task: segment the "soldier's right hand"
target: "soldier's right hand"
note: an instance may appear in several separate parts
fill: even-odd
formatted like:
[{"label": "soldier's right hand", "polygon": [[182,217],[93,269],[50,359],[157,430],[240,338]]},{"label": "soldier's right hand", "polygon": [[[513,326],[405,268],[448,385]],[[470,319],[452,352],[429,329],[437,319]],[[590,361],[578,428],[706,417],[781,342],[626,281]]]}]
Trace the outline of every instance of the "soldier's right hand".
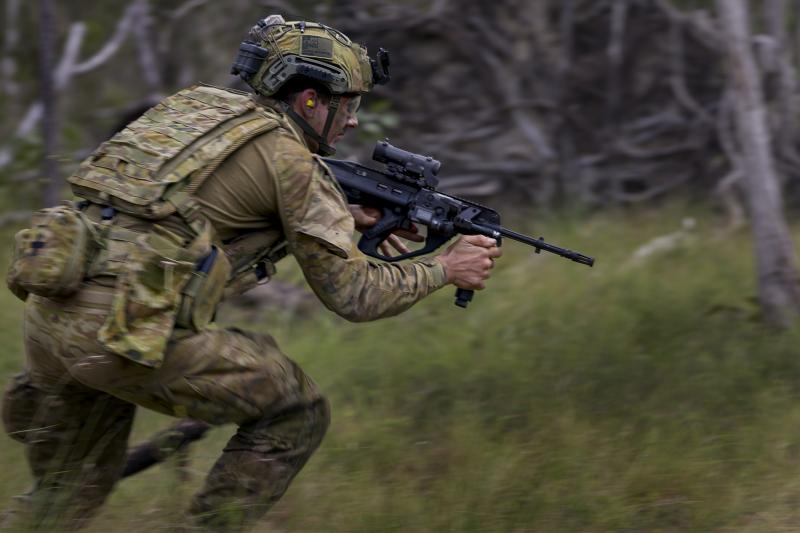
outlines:
[{"label": "soldier's right hand", "polygon": [[494,266],[494,260],[502,255],[502,250],[498,247],[495,239],[479,235],[470,235],[461,237],[442,254],[435,258],[444,266],[448,283],[453,283],[459,288],[471,290],[481,290],[485,288],[485,282],[490,276],[490,271]]}]

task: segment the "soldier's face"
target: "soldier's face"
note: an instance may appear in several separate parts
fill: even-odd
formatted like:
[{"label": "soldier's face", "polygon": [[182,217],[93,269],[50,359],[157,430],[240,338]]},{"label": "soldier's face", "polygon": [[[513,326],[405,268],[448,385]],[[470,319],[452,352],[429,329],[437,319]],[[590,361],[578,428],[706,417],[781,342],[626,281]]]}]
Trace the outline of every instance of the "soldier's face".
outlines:
[{"label": "soldier's face", "polygon": [[[358,127],[358,122],[357,113],[360,106],[361,99],[360,95],[354,95],[350,96],[341,96],[340,105],[337,111],[330,129],[327,140],[329,145],[333,146],[341,140],[348,129],[354,129]],[[321,132],[330,110],[326,108],[325,118],[322,122],[322,127],[319,131]]]}]

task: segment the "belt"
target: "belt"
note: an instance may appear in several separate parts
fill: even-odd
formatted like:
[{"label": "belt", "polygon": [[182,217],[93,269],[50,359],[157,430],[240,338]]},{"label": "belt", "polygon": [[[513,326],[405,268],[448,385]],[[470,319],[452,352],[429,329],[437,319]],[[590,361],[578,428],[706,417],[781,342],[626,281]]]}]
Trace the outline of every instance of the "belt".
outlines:
[{"label": "belt", "polygon": [[114,287],[104,287],[93,284],[91,285],[85,285],[76,293],[67,297],[60,298],[56,297],[46,297],[35,295],[31,295],[32,301],[40,305],[58,309],[64,311],[68,311],[95,314],[107,314],[114,298]]}]

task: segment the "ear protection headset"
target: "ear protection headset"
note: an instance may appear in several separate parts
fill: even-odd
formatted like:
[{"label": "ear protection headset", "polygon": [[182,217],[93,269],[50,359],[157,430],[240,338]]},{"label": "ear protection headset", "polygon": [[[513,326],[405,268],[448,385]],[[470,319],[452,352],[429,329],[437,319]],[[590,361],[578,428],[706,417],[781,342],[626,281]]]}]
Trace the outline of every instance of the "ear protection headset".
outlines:
[{"label": "ear protection headset", "polygon": [[314,108],[315,105],[313,99],[309,98],[308,100],[307,98],[306,104],[305,102],[306,107],[311,108],[309,109]]}]

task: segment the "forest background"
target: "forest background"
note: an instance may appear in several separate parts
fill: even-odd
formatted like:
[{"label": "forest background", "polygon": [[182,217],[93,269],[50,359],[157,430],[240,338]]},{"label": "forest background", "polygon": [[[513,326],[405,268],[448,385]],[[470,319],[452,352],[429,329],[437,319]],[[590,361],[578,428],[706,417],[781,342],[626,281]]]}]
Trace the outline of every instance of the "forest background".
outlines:
[{"label": "forest background", "polygon": [[[392,51],[392,81],[364,100],[360,131],[344,142],[337,156],[368,162],[374,141],[388,136],[395,145],[442,160],[442,189],[498,207],[508,225],[598,258],[593,270],[509,243],[489,285],[466,311],[454,308],[450,289],[438,293],[400,317],[369,324],[348,324],[319,307],[290,262],[264,290],[225,305],[224,323],[270,332],[327,392],[334,407],[333,425],[321,448],[257,531],[796,531],[800,526],[800,364],[798,356],[800,297],[795,252],[800,236],[800,151],[797,66],[800,53],[800,2],[788,0],[501,0],[490,2],[443,0],[256,1],[234,0],[35,1],[1,0],[0,72],[0,267],[7,267],[12,237],[36,208],[70,197],[63,179],[94,147],[160,97],[197,82],[242,87],[228,72],[238,44],[255,21],[271,13],[330,24],[376,51],[379,45]],[[91,529],[145,531],[174,524],[233,429],[222,426],[165,464],[121,482]],[[0,297],[0,379],[23,369],[21,303],[6,291]],[[8,507],[30,482],[22,447],[2,434],[0,441],[0,507]],[[140,441],[173,420],[140,410],[132,442]]]}]

